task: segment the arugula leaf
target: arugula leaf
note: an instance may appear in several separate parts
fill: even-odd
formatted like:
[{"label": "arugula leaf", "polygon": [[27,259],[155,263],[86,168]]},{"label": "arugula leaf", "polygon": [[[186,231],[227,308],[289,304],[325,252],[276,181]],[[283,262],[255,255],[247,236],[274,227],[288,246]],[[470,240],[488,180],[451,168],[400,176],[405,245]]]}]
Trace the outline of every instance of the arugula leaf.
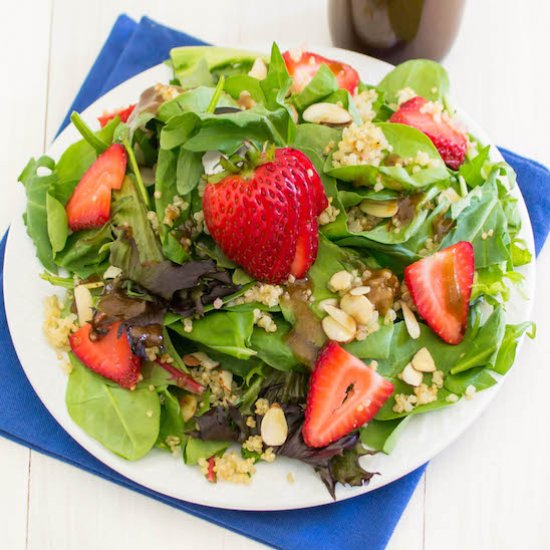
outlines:
[{"label": "arugula leaf", "polygon": [[85,367],[71,352],[69,356],[73,370],[69,378],[66,391],[66,402],[68,411],[72,419],[88,434],[114,453],[128,460],[138,460],[147,454],[155,444],[159,433],[160,405],[158,394],[145,389],[128,390],[108,381]]}]

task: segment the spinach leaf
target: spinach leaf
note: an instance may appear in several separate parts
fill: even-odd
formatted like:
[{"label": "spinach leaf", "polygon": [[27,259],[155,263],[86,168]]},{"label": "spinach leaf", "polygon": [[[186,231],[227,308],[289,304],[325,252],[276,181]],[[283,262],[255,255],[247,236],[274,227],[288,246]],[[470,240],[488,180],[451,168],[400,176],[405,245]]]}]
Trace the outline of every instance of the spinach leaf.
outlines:
[{"label": "spinach leaf", "polygon": [[410,420],[411,416],[407,417],[385,421],[381,421],[374,419],[368,422],[369,423],[360,430],[360,438],[362,443],[369,448],[377,451],[381,451],[389,455],[394,449],[401,434]]},{"label": "spinach leaf", "polygon": [[176,437],[182,439],[184,425],[179,402],[177,398],[166,388],[159,391],[163,401],[160,412],[159,432],[156,444],[157,447],[167,450],[171,450],[166,439]]},{"label": "spinach leaf", "polygon": [[299,371],[303,370],[292,351],[286,343],[285,337],[291,329],[291,325],[281,320],[277,320],[277,331],[272,333],[268,333],[261,328],[255,327],[252,334],[251,343],[251,347],[257,352],[257,356],[267,364],[275,369],[282,371]]},{"label": "spinach leaf", "polygon": [[219,441],[207,441],[193,437],[188,437],[186,442],[184,456],[185,465],[196,465],[201,458],[207,459],[215,455],[218,456],[224,453],[231,444],[231,442]]},{"label": "spinach leaf", "polygon": [[394,328],[393,324],[385,325],[383,323],[377,331],[367,336],[366,340],[358,341],[358,340],[342,345],[345,349],[354,355],[362,359],[387,359],[390,355]]},{"label": "spinach leaf", "polygon": [[[200,86],[199,87],[186,91],[174,99],[164,103],[160,106],[156,116],[157,119],[165,123],[167,123],[172,117],[189,112],[198,113],[205,113],[212,99],[215,90],[212,87]],[[234,105],[233,100],[225,95],[222,95],[218,102],[218,106],[229,106]]]},{"label": "spinach leaf", "polygon": [[493,369],[500,374],[505,374],[510,368],[514,361],[519,338],[528,330],[531,329],[527,334],[531,339],[535,338],[536,332],[536,326],[531,322],[526,322],[516,325],[506,325],[504,336],[496,357]]},{"label": "spinach leaf", "polygon": [[224,85],[224,89],[233,99],[239,99],[242,92],[248,92],[254,101],[258,103],[266,104],[266,99],[259,80],[251,76],[242,74],[243,75],[234,75],[227,78]]},{"label": "spinach leaf", "polygon": [[440,100],[448,93],[449,85],[449,81],[448,76],[444,68],[439,64],[430,60],[418,59],[404,62],[396,67],[382,79],[378,86],[379,89],[386,93],[388,102],[393,103],[397,103],[397,95],[399,91],[407,87],[411,88],[419,95],[430,101]]},{"label": "spinach leaf", "polygon": [[302,91],[293,97],[294,104],[300,112],[306,109],[309,105],[320,102],[324,98],[335,92],[339,89],[338,83],[334,74],[326,64],[321,64],[311,81],[304,87]]},{"label": "spinach leaf", "polygon": [[193,328],[191,332],[185,332],[181,323],[173,324],[169,327],[187,339],[194,341],[214,350],[241,359],[247,359],[257,354],[250,346],[254,323],[252,312],[213,312],[193,322]]},{"label": "spinach leaf", "polygon": [[54,254],[60,251],[64,248],[68,235],[69,230],[67,216],[64,206],[54,197],[49,193],[47,193],[46,198],[47,225],[50,242]]},{"label": "spinach leaf", "polygon": [[66,393],[66,402],[68,411],[72,419],[88,434],[114,453],[128,460],[138,460],[147,454],[155,444],[159,433],[160,405],[157,393],[144,389],[126,390],[115,384],[111,384],[105,379],[88,369],[71,353],[70,358],[73,370],[69,378]]},{"label": "spinach leaf", "polygon": [[204,171],[202,160],[202,155],[199,153],[193,153],[181,147],[177,162],[176,178],[177,190],[180,195],[186,195],[192,191],[198,185],[200,178]]},{"label": "spinach leaf", "polygon": [[467,159],[460,167],[458,172],[460,177],[461,175],[471,188],[481,185],[485,182],[483,171],[489,157],[490,151],[490,145],[484,147],[472,158]]}]

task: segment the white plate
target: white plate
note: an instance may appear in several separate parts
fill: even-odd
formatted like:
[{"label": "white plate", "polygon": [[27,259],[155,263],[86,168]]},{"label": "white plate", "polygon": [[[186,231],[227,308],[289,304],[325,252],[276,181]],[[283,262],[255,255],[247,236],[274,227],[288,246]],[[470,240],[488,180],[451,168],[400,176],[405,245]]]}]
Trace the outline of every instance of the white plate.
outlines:
[{"label": "white plate", "polygon": [[[240,486],[227,483],[209,484],[196,468],[186,467],[181,461],[156,449],[139,462],[128,462],[112,454],[80,429],[68,415],[64,399],[67,380],[58,365],[56,354],[44,338],[42,330],[44,297],[55,293],[54,287],[38,278],[43,269],[35,256],[34,246],[26,233],[21,214],[24,210],[24,195],[21,188],[7,244],[4,277],[5,299],[8,323],[17,353],[26,374],[39,397],[53,416],[70,435],[99,460],[126,477],[144,486],[169,496],[204,505],[241,510],[277,510],[309,507],[333,502],[322,483],[310,467],[289,459],[279,458],[272,464],[259,464],[251,486]],[[368,486],[357,488],[337,487],[337,500],[344,500],[379,488],[409,473],[429,460],[455,440],[481,413],[498,391],[501,382],[492,388],[480,393],[471,401],[463,401],[452,407],[413,417],[403,433],[394,452],[389,456],[381,454],[363,459],[363,464],[368,470],[381,472]],[[167,67],[160,65],[140,74],[119,86],[101,98],[83,113],[84,120],[93,127],[97,124],[96,117],[104,111],[135,102],[141,91],[154,83],[168,81],[171,76]],[[391,69],[391,65],[360,54],[326,47],[314,47],[320,54],[347,62],[356,68],[365,82],[376,83]],[[530,318],[535,284],[535,263],[521,269],[526,278],[523,290],[527,299],[515,293],[508,307],[507,322],[519,322]],[[66,148],[80,137],[72,125],[62,133],[47,153],[57,159]],[[517,186],[513,194],[518,198],[523,227],[521,235],[534,255],[533,235],[526,207]],[[491,142],[479,127],[461,112],[461,117],[473,133],[486,143]],[[269,52],[269,46],[265,44],[250,49]],[[290,471],[297,481],[292,485],[286,480]],[[501,159],[499,152],[493,147],[492,158]]]}]

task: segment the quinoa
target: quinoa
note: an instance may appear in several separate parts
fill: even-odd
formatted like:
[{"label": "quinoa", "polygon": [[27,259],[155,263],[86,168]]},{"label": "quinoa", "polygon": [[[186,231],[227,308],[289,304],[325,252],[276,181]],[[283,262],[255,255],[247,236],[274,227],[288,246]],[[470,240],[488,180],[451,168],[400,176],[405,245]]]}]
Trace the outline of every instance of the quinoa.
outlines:
[{"label": "quinoa", "polygon": [[261,415],[265,415],[266,413],[269,409],[269,402],[266,398],[261,398],[256,401],[255,406],[255,410],[256,414]]},{"label": "quinoa", "polygon": [[281,286],[262,283],[259,283],[248,289],[243,296],[237,298],[232,302],[236,305],[257,302],[269,307],[273,307],[277,306],[284,291]]},{"label": "quinoa", "polygon": [[181,215],[182,211],[187,209],[189,207],[189,203],[185,201],[179,196],[175,195],[173,198],[172,203],[166,206],[164,213],[163,224],[164,224],[170,227],[173,227],[175,220]]},{"label": "quinoa", "polygon": [[363,122],[370,122],[375,118],[376,114],[373,108],[373,104],[378,100],[378,95],[375,89],[369,89],[361,92],[357,94],[353,98],[358,111],[361,118]]},{"label": "quinoa", "polygon": [[253,435],[243,442],[242,446],[245,450],[256,453],[261,454],[263,450],[263,444],[262,439],[260,435]]},{"label": "quinoa", "polygon": [[335,221],[340,213],[339,209],[332,205],[333,199],[331,196],[328,200],[329,204],[325,210],[319,215],[318,220],[319,225],[326,225]]},{"label": "quinoa", "polygon": [[[214,466],[213,470],[216,475],[217,480],[226,481],[238,484],[251,484],[251,476],[255,473],[254,458],[243,458],[234,452],[226,452],[222,457],[214,457]],[[208,460],[201,458],[198,462],[201,472],[204,476],[208,476],[208,471],[209,467]]]},{"label": "quinoa", "polygon": [[45,313],[45,318],[43,324],[44,333],[50,344],[56,349],[60,351],[65,351],[69,350],[69,343],[68,339],[70,334],[78,329],[77,318],[75,314],[71,313],[63,317],[62,312],[64,305],[57,296],[53,296],[47,297],[44,303]]},{"label": "quinoa", "polygon": [[384,157],[387,152],[391,151],[391,147],[381,129],[370,122],[366,122],[359,126],[354,123],[344,129],[342,135],[342,139],[338,144],[338,150],[333,154],[332,161],[333,167],[338,167],[360,165],[368,165],[379,166]]},{"label": "quinoa", "polygon": [[264,329],[268,333],[277,331],[277,325],[269,314],[269,313],[261,311],[260,309],[253,309],[254,320],[254,324],[259,327]]},{"label": "quinoa", "polygon": [[397,101],[398,105],[400,105],[418,95],[413,89],[409,87],[405,87],[397,92]]}]

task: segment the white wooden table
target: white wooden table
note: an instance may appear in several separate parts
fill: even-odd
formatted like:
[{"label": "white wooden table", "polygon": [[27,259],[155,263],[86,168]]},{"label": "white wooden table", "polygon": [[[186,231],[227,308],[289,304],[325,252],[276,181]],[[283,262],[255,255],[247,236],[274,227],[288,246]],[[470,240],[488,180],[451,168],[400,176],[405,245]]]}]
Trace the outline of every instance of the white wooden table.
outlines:
[{"label": "white wooden table", "polygon": [[[143,14],[217,44],[277,40],[330,45],[324,0],[220,0],[151,2],[147,0],[19,0],[6,6],[0,22],[0,65],[3,75],[0,90],[0,114],[3,130],[0,134],[0,227],[3,231],[10,219],[10,198],[17,176],[30,155],[39,155],[51,140],[116,17],[121,10],[138,19]],[[549,300],[550,249],[546,247],[538,260],[539,278],[535,314],[539,335],[535,343],[528,342],[500,394],[476,425],[431,463],[397,529],[389,546],[393,550],[538,549],[550,548],[547,531],[550,508],[550,432],[548,428],[550,375]],[[0,438],[0,549],[13,550],[111,549],[134,550],[158,547],[218,549],[258,548],[258,544]],[[550,80],[548,68],[550,9],[549,0],[472,0],[468,3],[461,34],[445,64],[451,75],[454,97],[488,132],[495,142],[550,165],[550,107],[547,99]]]}]

